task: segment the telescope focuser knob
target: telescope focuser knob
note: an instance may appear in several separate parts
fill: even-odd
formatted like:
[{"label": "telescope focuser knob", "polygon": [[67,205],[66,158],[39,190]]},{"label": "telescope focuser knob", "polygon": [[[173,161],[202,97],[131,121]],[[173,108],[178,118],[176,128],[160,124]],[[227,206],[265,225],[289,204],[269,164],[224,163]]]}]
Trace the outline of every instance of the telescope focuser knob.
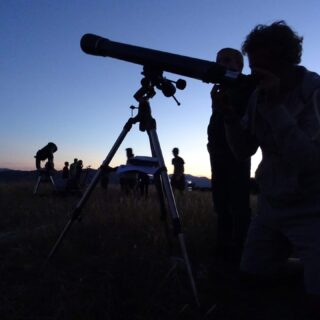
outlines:
[{"label": "telescope focuser knob", "polygon": [[176,81],[176,85],[177,89],[182,90],[184,90],[186,88],[186,84],[187,84],[185,80],[181,79],[179,79]]},{"label": "telescope focuser knob", "polygon": [[175,94],[176,90],[175,86],[169,81],[166,79],[165,78],[162,82],[162,84],[161,89],[164,95],[164,96],[169,97],[173,96]]}]

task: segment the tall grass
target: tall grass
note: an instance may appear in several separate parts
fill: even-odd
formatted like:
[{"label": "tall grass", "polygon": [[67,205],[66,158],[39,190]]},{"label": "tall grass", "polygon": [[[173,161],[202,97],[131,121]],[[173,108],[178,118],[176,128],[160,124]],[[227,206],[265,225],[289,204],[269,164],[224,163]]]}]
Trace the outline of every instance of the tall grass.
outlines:
[{"label": "tall grass", "polygon": [[[156,319],[224,319],[300,319],[296,310],[290,305],[290,316],[275,317],[280,311],[278,304],[275,312],[271,307],[270,301],[257,295],[259,302],[267,308],[263,313],[255,307],[247,307],[250,301],[244,292],[238,290],[236,279],[231,271],[224,266],[218,270],[219,263],[214,258],[216,220],[210,193],[198,191],[176,194],[176,202],[182,223],[182,227],[202,307],[196,309],[185,266],[181,257],[179,242],[173,234],[170,214],[168,212],[167,223],[160,219],[161,214],[156,191],[151,189],[149,199],[139,199],[123,196],[117,187],[112,187],[107,191],[97,186],[83,209],[80,222],[75,221],[56,253],[45,267],[43,265],[51,249],[69,218],[72,211],[79,199],[78,195],[65,196],[53,194],[51,185],[40,185],[38,195],[32,195],[33,185],[29,183],[0,185],[0,280],[0,319],[7,319],[128,319],[133,320]],[[226,301],[232,301],[219,313],[219,306]],[[256,206],[252,197],[252,208]],[[246,312],[247,317],[238,316]],[[290,295],[287,289],[286,295]]]},{"label": "tall grass", "polygon": [[[50,185],[40,185],[38,195],[32,195],[33,184],[28,183],[0,185],[1,215],[0,246],[1,254],[1,266],[0,313],[2,319],[173,319],[178,317],[180,312],[193,303],[191,291],[177,240],[173,235],[170,212],[166,223],[159,218],[161,214],[156,191],[151,189],[149,199],[138,199],[131,197],[124,197],[116,187],[112,187],[107,191],[97,187],[84,207],[81,216],[81,222],[75,221],[56,253],[44,269],[43,264],[49,252],[70,216],[79,196],[61,196],[53,194]],[[177,193],[176,201],[182,222],[191,262],[196,270],[197,264],[204,263],[213,250],[214,240],[215,218],[212,207],[210,193],[187,192],[183,195]],[[192,311],[183,311],[184,316]]]}]

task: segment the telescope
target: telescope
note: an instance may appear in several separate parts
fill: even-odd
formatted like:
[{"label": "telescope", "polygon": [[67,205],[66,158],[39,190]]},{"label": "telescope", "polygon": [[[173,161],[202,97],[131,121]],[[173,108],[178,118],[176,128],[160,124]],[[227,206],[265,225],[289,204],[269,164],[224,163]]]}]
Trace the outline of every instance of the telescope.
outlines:
[{"label": "telescope", "polygon": [[109,57],[141,65],[148,69],[152,69],[160,72],[164,71],[200,80],[207,83],[214,83],[230,85],[241,83],[251,84],[254,82],[251,76],[230,70],[214,62],[166,52],[117,42],[92,34],[84,34],[81,40],[81,48],[85,53],[96,56]]}]

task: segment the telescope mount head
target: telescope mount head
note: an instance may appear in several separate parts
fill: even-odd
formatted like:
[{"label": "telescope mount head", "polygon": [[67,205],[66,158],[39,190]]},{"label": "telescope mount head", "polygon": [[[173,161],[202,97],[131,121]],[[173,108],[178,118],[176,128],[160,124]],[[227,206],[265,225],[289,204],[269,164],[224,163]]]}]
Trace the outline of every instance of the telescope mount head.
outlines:
[{"label": "telescope mount head", "polygon": [[142,98],[148,100],[154,97],[156,93],[155,88],[161,91],[167,97],[173,97],[177,104],[180,105],[180,102],[176,99],[175,95],[176,89],[183,90],[186,86],[186,81],[179,78],[176,82],[168,79],[163,76],[163,71],[151,66],[144,66],[142,74],[144,76],[141,81],[141,88],[134,94],[134,98],[139,102]]}]

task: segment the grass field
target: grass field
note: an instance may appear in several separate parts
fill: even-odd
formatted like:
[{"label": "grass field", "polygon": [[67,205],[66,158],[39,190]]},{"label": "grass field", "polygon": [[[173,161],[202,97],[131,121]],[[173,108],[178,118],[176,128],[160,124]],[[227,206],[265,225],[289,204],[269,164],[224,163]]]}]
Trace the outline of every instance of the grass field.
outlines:
[{"label": "grass field", "polygon": [[[178,240],[173,236],[170,217],[168,217],[169,237],[164,223],[160,218],[160,211],[156,193],[152,189],[148,199],[137,199],[122,197],[117,187],[112,187],[107,191],[97,187],[83,209],[81,222],[75,221],[56,253],[44,268],[44,261],[69,218],[79,196],[64,196],[54,195],[49,185],[41,185],[37,195],[32,195],[33,184],[28,183],[0,185],[0,260],[1,285],[0,290],[0,319],[167,319],[236,319],[303,319],[303,302],[297,288],[280,287],[275,290],[253,297],[239,284],[236,267],[221,264],[214,256],[216,218],[212,206],[210,193],[197,191],[176,194],[176,201],[182,222],[185,239],[202,308],[195,306],[185,265],[182,259]],[[256,201],[252,198],[253,207]]]}]

